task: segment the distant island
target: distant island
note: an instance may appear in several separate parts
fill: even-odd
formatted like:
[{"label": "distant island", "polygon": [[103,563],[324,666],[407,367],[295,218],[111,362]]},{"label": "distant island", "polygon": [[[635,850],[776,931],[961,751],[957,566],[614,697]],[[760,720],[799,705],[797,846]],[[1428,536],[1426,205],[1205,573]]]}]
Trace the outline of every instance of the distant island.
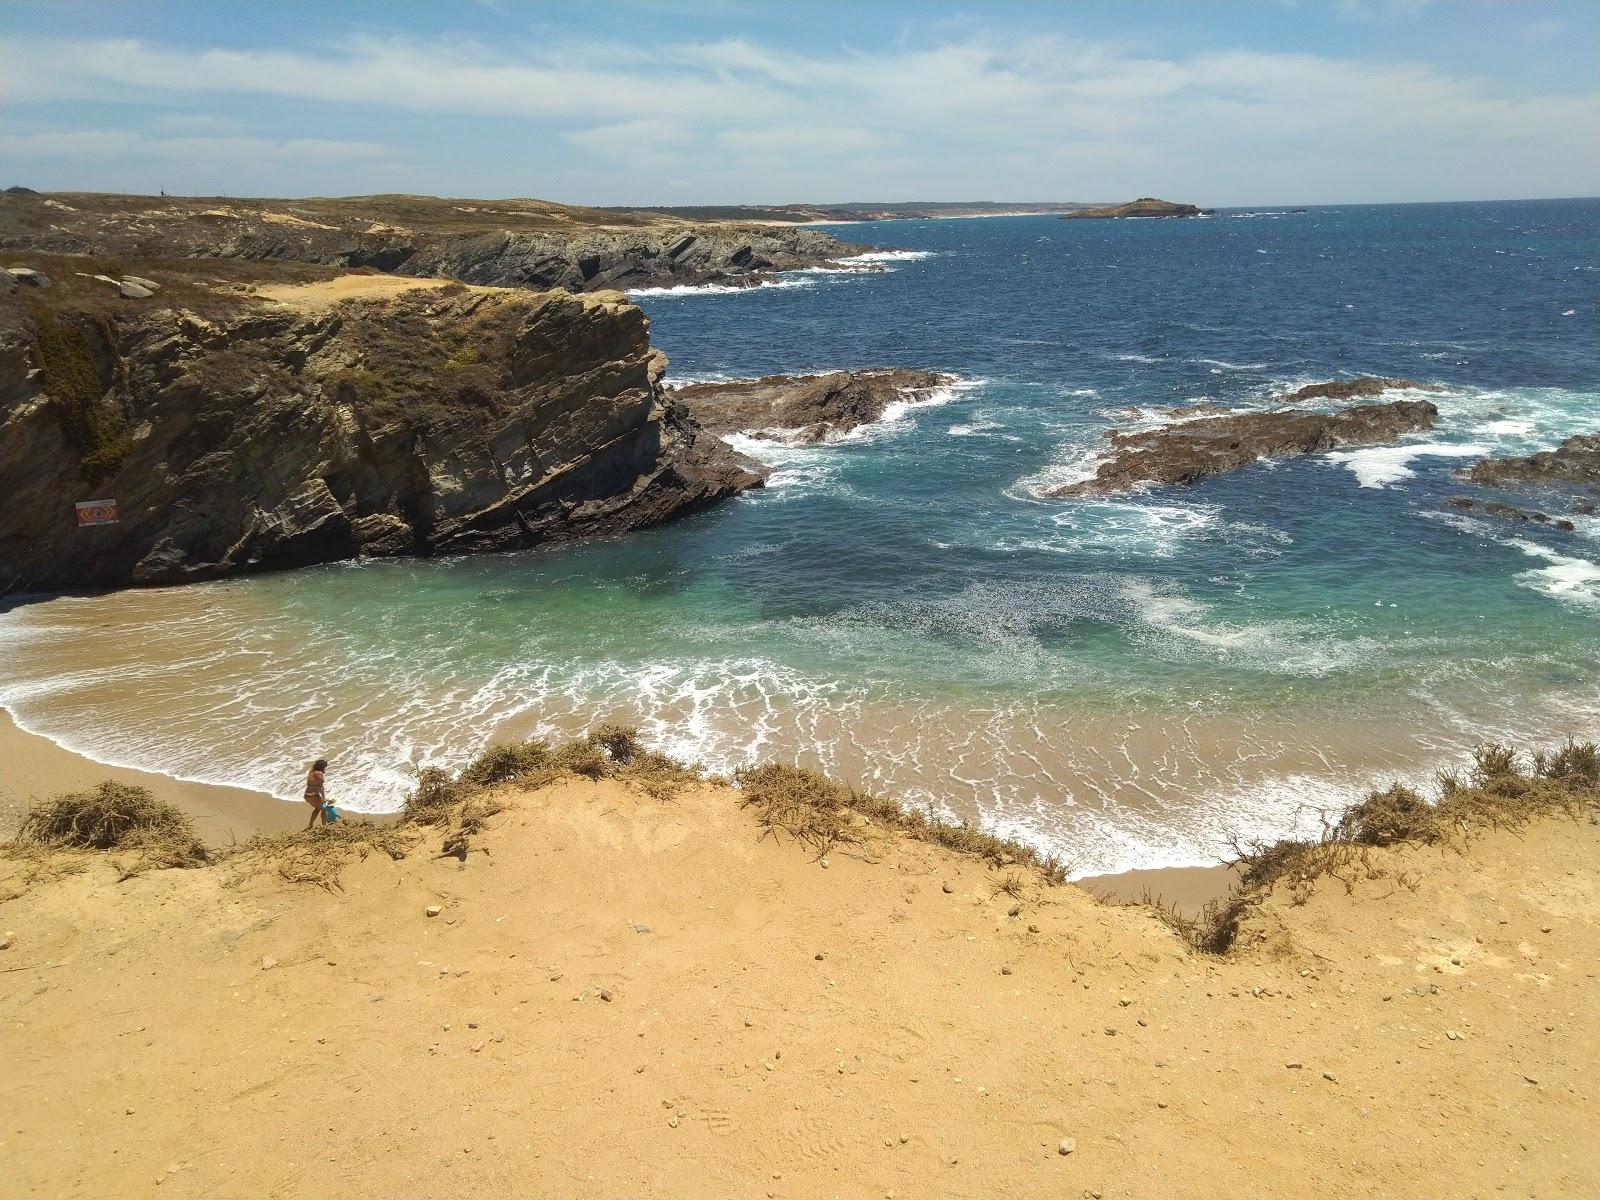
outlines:
[{"label": "distant island", "polygon": [[1202,215],[1205,211],[1194,205],[1163,200],[1151,197],[1142,197],[1133,201],[1118,205],[1076,208],[1061,214],[1065,219],[1160,218],[1195,217]]}]

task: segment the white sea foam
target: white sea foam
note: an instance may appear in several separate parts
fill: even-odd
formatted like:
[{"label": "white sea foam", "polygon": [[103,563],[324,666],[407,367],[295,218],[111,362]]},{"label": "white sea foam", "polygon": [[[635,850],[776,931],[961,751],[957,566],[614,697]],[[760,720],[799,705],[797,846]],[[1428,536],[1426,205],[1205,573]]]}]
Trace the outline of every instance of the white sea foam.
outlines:
[{"label": "white sea foam", "polygon": [[1521,539],[1503,539],[1530,556],[1546,561],[1548,565],[1515,575],[1518,583],[1565,603],[1588,610],[1600,610],[1600,565],[1587,559],[1561,554],[1537,543]]},{"label": "white sea foam", "polygon": [[788,272],[777,278],[762,281],[752,286],[737,286],[715,283],[688,285],[656,286],[630,289],[626,294],[632,297],[674,297],[712,295],[738,295],[764,289],[807,288],[815,285],[813,280],[793,277],[798,272]]},{"label": "white sea foam", "polygon": [[1193,363],[1221,368],[1225,370],[1244,371],[1257,371],[1266,369],[1267,363],[1237,363],[1210,358],[1197,358],[1188,360]]},{"label": "white sea foam", "polygon": [[892,249],[886,250],[872,251],[839,259],[838,262],[844,264],[867,264],[897,262],[910,262],[926,260],[935,256],[936,252],[924,250]]},{"label": "white sea foam", "polygon": [[1415,474],[1410,465],[1418,457],[1481,457],[1487,450],[1482,445],[1429,442],[1364,448],[1346,451],[1329,452],[1324,459],[1344,466],[1355,475],[1361,487],[1381,489]]}]

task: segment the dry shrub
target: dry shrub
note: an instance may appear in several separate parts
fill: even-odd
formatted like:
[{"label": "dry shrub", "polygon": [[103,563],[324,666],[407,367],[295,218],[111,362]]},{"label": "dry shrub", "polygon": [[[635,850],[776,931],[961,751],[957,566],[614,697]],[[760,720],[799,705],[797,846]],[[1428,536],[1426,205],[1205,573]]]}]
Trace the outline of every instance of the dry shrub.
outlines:
[{"label": "dry shrub", "polygon": [[411,824],[432,825],[447,823],[452,811],[469,789],[443,770],[429,767],[419,773],[417,788],[406,798],[402,812],[402,820]]},{"label": "dry shrub", "polygon": [[25,817],[19,832],[19,841],[45,847],[98,851],[130,851],[138,857],[119,865],[124,879],[149,869],[188,868],[203,865],[208,856],[187,815],[171,804],[158,800],[145,788],[109,780],[85,792],[63,794],[34,805]]},{"label": "dry shrub", "polygon": [[1282,888],[1292,903],[1303,903],[1320,877],[1331,876],[1353,887],[1349,872],[1360,869],[1371,879],[1382,873],[1368,852],[1375,847],[1464,843],[1476,831],[1488,828],[1515,828],[1542,816],[1595,814],[1600,808],[1600,752],[1594,743],[1569,741],[1557,751],[1530,754],[1531,773],[1523,772],[1515,749],[1491,742],[1477,747],[1466,783],[1456,772],[1440,772],[1438,800],[1431,802],[1398,782],[1353,805],[1317,839],[1234,845],[1241,874],[1241,889],[1194,920],[1155,907],[1194,949],[1219,954],[1235,940],[1241,919],[1277,888]]},{"label": "dry shrub", "polygon": [[1570,738],[1565,745],[1553,752],[1536,752],[1533,756],[1534,776],[1562,782],[1574,787],[1593,789],[1600,788],[1600,750],[1594,742],[1577,743]]},{"label": "dry shrub", "polygon": [[1442,835],[1437,810],[1417,792],[1396,782],[1387,791],[1372,791],[1366,800],[1351,807],[1341,818],[1336,828],[1338,839],[1364,845],[1384,846],[1407,841],[1430,843],[1438,841]]},{"label": "dry shrub", "polygon": [[615,763],[627,766],[642,752],[637,740],[637,731],[635,727],[613,724],[604,724],[597,727],[591,732],[589,740],[603,749]]},{"label": "dry shrub", "polygon": [[1002,839],[964,824],[949,824],[922,812],[905,810],[892,801],[864,793],[834,781],[816,771],[784,764],[770,763],[738,771],[734,780],[745,794],[741,807],[755,807],[758,819],[765,829],[786,832],[822,856],[838,845],[860,841],[861,830],[877,824],[917,840],[926,841],[960,853],[982,858],[996,866],[1015,865],[1037,868],[1049,883],[1066,882],[1066,865],[1023,844]]},{"label": "dry shrub", "polygon": [[256,835],[232,852],[229,862],[245,870],[271,867],[285,882],[312,884],[330,891],[340,890],[339,876],[346,866],[379,851],[394,860],[405,859],[411,840],[406,830],[394,823],[382,824],[345,818],[334,824],[272,835]]},{"label": "dry shrub", "polygon": [[495,744],[488,747],[463,769],[459,776],[459,782],[463,785],[476,788],[523,780],[550,772],[552,755],[549,747],[544,741],[535,739],[515,744]]}]

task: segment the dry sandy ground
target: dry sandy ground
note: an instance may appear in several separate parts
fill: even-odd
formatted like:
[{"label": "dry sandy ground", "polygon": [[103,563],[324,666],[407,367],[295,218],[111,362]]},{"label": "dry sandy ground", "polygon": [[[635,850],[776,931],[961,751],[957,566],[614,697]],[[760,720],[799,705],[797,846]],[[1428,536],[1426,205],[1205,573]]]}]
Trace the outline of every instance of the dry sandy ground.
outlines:
[{"label": "dry sandy ground", "polygon": [[1479,837],[1466,850],[1375,851],[1375,878],[1324,879],[1304,905],[1269,901],[1230,959],[1193,956],[1148,914],[1024,879],[1020,912],[999,888],[1009,873],[898,839],[817,863],[793,843],[764,838],[728,789],[706,785],[662,803],[615,783],[571,782],[512,798],[465,863],[433,856],[436,833],[400,863],[378,854],[346,870],[338,893],[223,867],[154,873],[119,883],[109,864],[26,886],[19,865],[0,861],[0,1004],[6,1068],[0,1078],[0,1153],[6,1197],[1207,1197],[1591,1197],[1599,1194],[1597,828],[1565,820]]},{"label": "dry sandy ground", "polygon": [[[350,274],[311,283],[257,287],[255,294],[259,297],[276,302],[299,311],[316,311],[349,299],[387,299],[403,293],[420,290],[437,290],[451,285],[454,281],[446,279],[378,275]],[[507,289],[473,288],[478,291],[502,291]]]}]

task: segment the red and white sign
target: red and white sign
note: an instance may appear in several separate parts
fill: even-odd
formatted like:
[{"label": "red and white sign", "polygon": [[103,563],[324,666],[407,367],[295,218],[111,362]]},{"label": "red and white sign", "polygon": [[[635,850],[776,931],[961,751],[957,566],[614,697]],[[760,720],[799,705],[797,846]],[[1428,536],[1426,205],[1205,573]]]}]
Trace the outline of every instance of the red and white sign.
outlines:
[{"label": "red and white sign", "polygon": [[98,499],[76,502],[76,518],[78,527],[84,527],[119,523],[120,519],[117,499]]}]

